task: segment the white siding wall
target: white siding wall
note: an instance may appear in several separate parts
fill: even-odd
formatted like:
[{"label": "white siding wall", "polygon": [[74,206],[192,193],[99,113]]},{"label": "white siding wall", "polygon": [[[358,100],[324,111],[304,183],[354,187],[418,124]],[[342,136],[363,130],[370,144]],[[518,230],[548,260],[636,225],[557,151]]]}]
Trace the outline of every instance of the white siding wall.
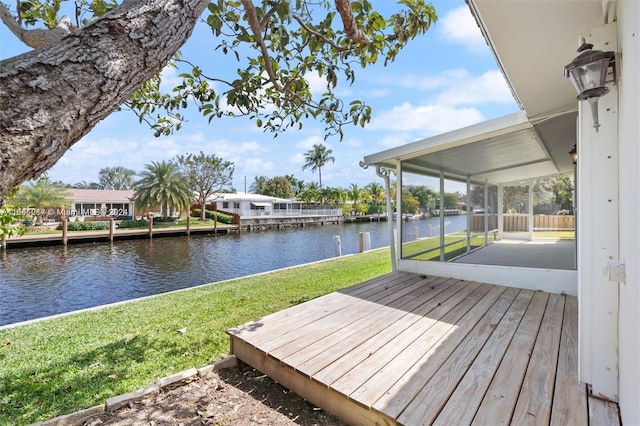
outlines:
[{"label": "white siding wall", "polygon": [[619,172],[620,176],[620,260],[626,264],[626,284],[620,285],[619,360],[620,382],[620,406],[623,424],[632,425],[640,425],[640,223],[640,109],[639,105],[640,93],[640,67],[639,63],[640,49],[640,3],[636,0],[619,1],[617,14],[619,27],[619,47],[622,54],[622,72],[620,78],[619,152],[620,160]]}]

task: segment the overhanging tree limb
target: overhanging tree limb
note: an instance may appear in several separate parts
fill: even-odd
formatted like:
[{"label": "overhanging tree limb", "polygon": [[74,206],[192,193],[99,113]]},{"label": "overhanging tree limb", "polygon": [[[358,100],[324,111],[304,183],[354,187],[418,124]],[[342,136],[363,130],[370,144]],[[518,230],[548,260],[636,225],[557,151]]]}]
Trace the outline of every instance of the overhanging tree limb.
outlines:
[{"label": "overhanging tree limb", "polygon": [[47,170],[76,142],[129,98],[142,84],[161,70],[190,35],[196,22],[208,4],[210,0],[127,0],[119,7],[92,24],[67,36],[58,42],[0,62],[0,174],[0,196],[7,193],[11,188]]}]

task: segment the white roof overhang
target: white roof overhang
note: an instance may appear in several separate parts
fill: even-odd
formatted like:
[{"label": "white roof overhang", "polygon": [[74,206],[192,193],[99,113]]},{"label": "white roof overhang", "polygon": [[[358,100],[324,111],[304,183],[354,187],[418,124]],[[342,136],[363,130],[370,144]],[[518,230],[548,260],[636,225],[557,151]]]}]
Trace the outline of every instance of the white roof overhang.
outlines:
[{"label": "white roof overhang", "polygon": [[272,206],[272,203],[266,202],[251,202],[251,205],[258,207],[267,207]]},{"label": "white roof overhang", "polygon": [[577,103],[575,90],[563,73],[563,67],[575,57],[580,33],[587,38],[592,29],[605,24],[615,5],[615,1],[585,0],[559,1],[521,0],[517,1],[466,0],[508,83],[516,100],[523,111],[364,157],[365,164],[382,166],[395,169],[397,160],[402,161],[403,170],[436,175],[442,170],[449,178],[470,179],[475,182],[507,183],[573,172],[573,165],[568,153],[576,142]]},{"label": "white roof overhang", "polygon": [[[557,134],[558,128],[567,128],[566,123],[573,123],[574,129],[577,112],[569,112],[534,123],[529,120],[523,111],[415,142],[365,157],[366,164],[395,169],[397,161],[402,161],[402,171],[434,176],[439,176],[440,170],[449,178],[463,181],[468,179],[472,182],[479,183],[489,182],[495,184],[517,182],[567,172],[566,163],[570,163],[569,148],[562,152],[554,152],[547,147],[543,141],[542,135]],[[553,154],[562,160],[557,162]]]}]

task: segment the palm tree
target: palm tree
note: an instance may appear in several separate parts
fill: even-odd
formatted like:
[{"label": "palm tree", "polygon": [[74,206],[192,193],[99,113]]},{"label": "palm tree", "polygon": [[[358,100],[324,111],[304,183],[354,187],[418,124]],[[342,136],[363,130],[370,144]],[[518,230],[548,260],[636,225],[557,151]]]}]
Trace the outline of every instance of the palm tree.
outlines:
[{"label": "palm tree", "polygon": [[358,204],[361,200],[363,195],[363,190],[358,187],[357,183],[351,183],[348,192],[349,197],[353,202],[353,210],[357,213]]},{"label": "palm tree", "polygon": [[100,184],[95,182],[91,182],[81,181],[82,182],[75,183],[72,188],[79,189],[104,189]]},{"label": "palm tree", "polygon": [[370,195],[372,202],[376,207],[376,212],[380,213],[380,203],[384,201],[385,191],[382,185],[376,182],[370,182],[365,188]]},{"label": "palm tree", "polygon": [[66,207],[69,203],[66,198],[67,189],[59,183],[49,181],[48,177],[41,177],[26,185],[22,185],[15,196],[11,198],[10,202],[17,207],[28,208],[34,208],[40,221],[44,215],[49,215],[48,209]]},{"label": "palm tree", "polygon": [[99,171],[99,182],[101,187],[106,190],[129,190],[133,189],[133,177],[136,173],[135,171],[121,166],[117,166],[115,167],[108,167],[104,168]]},{"label": "palm tree", "polygon": [[305,159],[306,163],[302,167],[303,171],[310,167],[312,172],[318,170],[319,174],[319,185],[322,189],[322,182],[321,169],[326,163],[330,161],[333,163],[335,162],[335,157],[331,156],[332,150],[327,148],[322,144],[314,144],[312,149],[305,154]]},{"label": "palm tree", "polygon": [[266,176],[254,176],[254,181],[251,185],[249,189],[250,192],[256,194],[264,194],[266,182],[269,180]]},{"label": "palm tree", "polygon": [[303,180],[297,179],[294,175],[290,174],[292,175],[285,175],[284,177],[290,182],[295,195],[299,194],[301,192],[305,189],[305,184]]},{"label": "palm tree", "polygon": [[178,165],[171,161],[163,161],[159,163],[154,161],[150,164],[145,165],[146,170],[140,173],[141,179],[134,184],[135,191],[134,198],[135,203],[141,206],[159,205],[164,216],[171,216],[176,209],[189,208],[193,197],[193,191],[188,185],[188,179],[181,173]]}]

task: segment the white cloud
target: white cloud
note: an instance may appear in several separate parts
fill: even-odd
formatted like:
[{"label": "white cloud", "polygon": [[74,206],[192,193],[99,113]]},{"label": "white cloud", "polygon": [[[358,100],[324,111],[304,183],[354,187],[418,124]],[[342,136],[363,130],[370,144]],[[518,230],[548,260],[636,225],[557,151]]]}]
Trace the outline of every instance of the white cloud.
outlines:
[{"label": "white cloud", "polygon": [[326,144],[323,137],[318,135],[312,135],[296,143],[296,147],[299,148],[303,149],[308,150],[313,148],[313,145],[319,144],[323,144],[329,148],[331,147],[327,144]]},{"label": "white cloud", "polygon": [[243,160],[241,165],[241,169],[247,171],[251,171],[252,174],[257,175],[261,175],[271,176],[272,172],[275,167],[274,162],[266,161],[262,158],[248,158]]},{"label": "white cloud", "polygon": [[369,128],[376,130],[389,130],[405,132],[414,132],[419,134],[423,137],[430,135],[442,133],[483,121],[484,118],[481,112],[475,108],[459,108],[443,105],[430,105],[414,106],[407,102],[388,111],[383,112],[374,118]]},{"label": "white cloud", "polygon": [[160,91],[163,93],[171,93],[174,87],[180,84],[183,80],[178,76],[179,70],[175,67],[170,65],[166,65],[163,69],[161,73],[161,80]]},{"label": "white cloud", "polygon": [[461,73],[458,80],[437,97],[437,103],[448,105],[479,105],[493,102],[500,103],[514,102],[513,96],[502,74],[496,70],[491,70],[479,76],[475,77]]},{"label": "white cloud", "polygon": [[323,78],[316,73],[309,73],[304,76],[309,85],[310,92],[314,95],[319,95],[325,92],[327,83],[326,78]]},{"label": "white cloud", "polygon": [[299,165],[303,164],[306,162],[304,153],[295,153],[295,154],[288,157],[288,161],[290,164]]},{"label": "white cloud", "polygon": [[453,43],[464,45],[471,51],[476,52],[480,51],[485,53],[486,49],[478,49],[486,46],[486,43],[479,28],[468,7],[465,5],[450,11],[443,17],[439,19],[436,26],[436,30],[444,39]]},{"label": "white cloud", "polygon": [[431,98],[433,103],[448,105],[477,105],[489,103],[508,103],[514,101],[512,94],[501,72],[497,70],[491,70],[477,76],[472,75],[467,69],[453,69],[444,71],[437,75],[417,76],[411,76],[403,80],[403,87],[427,91],[436,91],[440,92]]}]

